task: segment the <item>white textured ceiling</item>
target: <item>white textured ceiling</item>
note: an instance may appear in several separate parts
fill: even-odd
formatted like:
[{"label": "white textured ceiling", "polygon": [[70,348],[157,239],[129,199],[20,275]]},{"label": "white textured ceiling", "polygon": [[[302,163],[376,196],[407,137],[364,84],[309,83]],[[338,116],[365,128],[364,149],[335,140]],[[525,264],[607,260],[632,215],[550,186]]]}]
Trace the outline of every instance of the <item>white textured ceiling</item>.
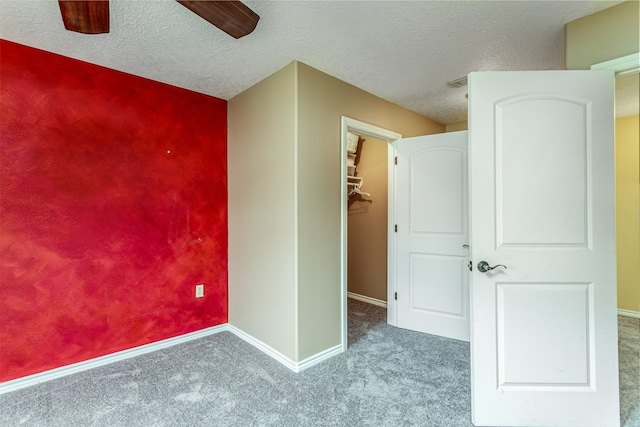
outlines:
[{"label": "white textured ceiling", "polygon": [[0,0],[0,37],[12,41],[222,98],[229,99],[293,61],[298,60],[383,98],[446,124],[466,120],[466,87],[454,89],[447,86],[447,82],[464,76],[472,71],[499,70],[543,70],[564,68],[564,24],[619,3],[612,1],[245,1],[260,17],[256,31],[237,41],[172,0],[110,0],[111,32],[103,35],[85,35],[64,30],[57,0]]},{"label": "white textured ceiling", "polygon": [[640,94],[640,74],[636,73],[635,74],[623,75],[616,77],[615,89],[616,111],[616,117],[626,117],[640,114],[640,104],[639,100]]}]

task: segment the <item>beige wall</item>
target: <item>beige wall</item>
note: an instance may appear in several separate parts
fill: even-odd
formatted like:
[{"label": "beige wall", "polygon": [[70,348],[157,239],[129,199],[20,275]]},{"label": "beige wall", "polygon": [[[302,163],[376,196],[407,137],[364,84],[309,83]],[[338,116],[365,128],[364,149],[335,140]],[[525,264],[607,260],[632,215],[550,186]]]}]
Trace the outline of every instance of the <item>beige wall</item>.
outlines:
[{"label": "beige wall", "polygon": [[618,308],[626,310],[640,312],[640,166],[640,115],[616,119],[616,226],[618,277]]},{"label": "beige wall", "polygon": [[463,122],[459,122],[451,124],[446,125],[446,132],[452,132],[459,131],[468,130],[468,121],[461,121]]},{"label": "beige wall", "polygon": [[640,48],[640,10],[638,1],[629,1],[571,22],[565,25],[566,69],[589,69],[591,65],[631,54],[638,52]]},{"label": "beige wall", "polygon": [[340,140],[341,116],[346,116],[409,136],[444,132],[445,126],[379,98],[301,63],[295,62],[229,101],[228,173],[229,177],[229,322],[295,362],[299,362],[341,343],[340,234],[341,203],[340,198],[341,157]]},{"label": "beige wall", "polygon": [[299,279],[298,286],[299,340],[299,356],[302,360],[341,342],[340,317],[341,298],[340,291],[340,228],[341,206],[340,194],[341,158],[340,139],[341,115],[399,133],[405,137],[444,132],[445,126],[382,99],[301,63],[297,63],[298,75],[298,195]]},{"label": "beige wall", "polygon": [[372,202],[355,202],[349,207],[348,214],[348,291],[357,294],[380,300],[387,301],[387,221],[388,201],[387,197],[388,189],[388,142],[367,136],[363,145],[357,170],[357,176],[363,178],[363,191],[370,193],[370,197],[365,197]]},{"label": "beige wall", "polygon": [[229,323],[267,344],[292,360],[296,360],[296,240],[295,236],[296,206],[295,194],[296,162],[296,110],[296,66],[292,64],[228,101],[228,167],[229,259]]},{"label": "beige wall", "polygon": [[388,102],[301,63],[295,62],[229,101],[228,171],[229,175],[229,322],[297,363],[341,343],[341,296],[340,292],[341,204],[340,194],[341,160],[340,130],[342,115],[410,136],[444,132],[443,125]]}]

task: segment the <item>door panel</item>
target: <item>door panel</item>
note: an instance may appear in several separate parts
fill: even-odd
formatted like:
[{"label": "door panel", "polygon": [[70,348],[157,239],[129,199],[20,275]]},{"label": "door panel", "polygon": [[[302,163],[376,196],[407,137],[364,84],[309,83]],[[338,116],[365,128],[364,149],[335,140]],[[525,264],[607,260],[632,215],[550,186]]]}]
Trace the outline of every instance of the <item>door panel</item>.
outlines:
[{"label": "door panel", "polygon": [[[590,390],[592,379],[590,369],[594,364],[591,348],[593,341],[593,329],[589,326],[592,284],[558,283],[498,283],[497,288],[497,308],[498,388],[503,389],[530,391],[553,390],[557,387]],[[554,334],[538,334],[540,328],[554,330]],[[562,322],[555,321],[569,311],[573,314]],[[552,365],[556,369],[548,369]]]},{"label": "door panel", "polygon": [[[447,314],[455,316],[464,316],[466,303],[462,300],[465,294],[461,285],[466,282],[464,268],[464,262],[467,257],[411,253],[410,258],[410,293],[411,311],[418,311]],[[422,280],[427,276],[431,280]]]},{"label": "door panel", "polygon": [[397,326],[404,328],[468,341],[470,324],[468,283],[469,275],[466,265],[468,261],[468,204],[467,154],[468,132],[459,132],[396,140],[397,157],[396,209],[397,229],[396,237],[397,275]]},{"label": "door panel", "polygon": [[613,182],[613,73],[582,71],[543,72],[473,73],[469,76],[471,243],[473,261],[506,265],[483,273],[475,267],[471,276],[472,346],[472,402],[474,424],[485,426],[619,426],[617,336]]},{"label": "door panel", "polygon": [[[587,240],[588,204],[590,173],[588,162],[591,153],[588,135],[590,112],[585,100],[541,94],[510,98],[495,105],[496,125],[496,196],[498,245],[548,246],[553,245],[585,245]],[[518,117],[536,117],[536,120],[519,122]],[[554,114],[541,115],[536,111],[554,111]],[[561,186],[556,180],[559,176],[564,178]]]},{"label": "door panel", "polygon": [[461,235],[465,229],[463,222],[466,218],[463,214],[463,189],[466,185],[462,178],[466,177],[467,163],[466,150],[452,149],[445,145],[445,147],[434,147],[425,149],[412,154],[408,158],[410,175],[408,184],[410,189],[410,206],[409,211],[410,231],[412,235],[432,233],[438,235],[446,233]]}]

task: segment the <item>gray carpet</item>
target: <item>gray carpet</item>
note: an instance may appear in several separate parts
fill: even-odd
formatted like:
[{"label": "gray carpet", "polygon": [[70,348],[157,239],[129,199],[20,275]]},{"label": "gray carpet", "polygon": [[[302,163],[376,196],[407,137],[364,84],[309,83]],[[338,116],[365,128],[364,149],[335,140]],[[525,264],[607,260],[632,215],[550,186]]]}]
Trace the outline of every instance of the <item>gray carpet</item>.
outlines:
[{"label": "gray carpet", "polygon": [[621,425],[627,427],[640,427],[640,319],[622,316],[619,316],[618,324],[619,334],[620,405],[621,417]]},{"label": "gray carpet", "polygon": [[[296,374],[230,333],[226,332],[0,396],[0,426],[57,426],[418,426],[459,427],[470,426],[469,344],[386,326],[384,309],[349,299],[349,351]],[[623,417],[627,427],[639,427],[638,382],[638,319],[622,318],[621,333],[629,334],[630,340],[621,340],[621,356],[631,359],[622,365]]]}]

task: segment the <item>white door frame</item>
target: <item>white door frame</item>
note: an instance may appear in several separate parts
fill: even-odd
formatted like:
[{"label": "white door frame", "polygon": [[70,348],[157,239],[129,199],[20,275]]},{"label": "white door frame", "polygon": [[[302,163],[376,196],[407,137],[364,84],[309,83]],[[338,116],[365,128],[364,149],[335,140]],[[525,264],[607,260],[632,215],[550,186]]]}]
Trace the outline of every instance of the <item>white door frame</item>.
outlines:
[{"label": "white door frame", "polygon": [[614,71],[616,76],[620,76],[630,74],[635,74],[640,72],[640,52],[617,58],[603,62],[591,65],[590,69],[597,70],[609,69]]},{"label": "white door frame", "polygon": [[[616,77],[640,73],[640,52],[635,53],[603,62],[591,65],[590,69],[595,70],[613,70]],[[618,308],[618,314],[631,317],[640,318],[640,314],[636,312],[625,310]]]},{"label": "white door frame", "polygon": [[348,340],[347,307],[347,272],[348,268],[347,253],[347,229],[348,219],[347,212],[348,206],[347,183],[347,132],[349,131],[388,142],[388,222],[387,231],[388,235],[387,254],[387,323],[395,326],[396,318],[395,307],[392,303],[395,290],[395,260],[393,249],[395,235],[393,231],[393,224],[395,224],[395,168],[393,167],[395,155],[395,140],[402,138],[401,134],[350,118],[342,116],[341,121],[341,178],[340,182],[341,188],[341,246],[340,250],[341,260],[341,303],[342,349],[346,352]]}]

